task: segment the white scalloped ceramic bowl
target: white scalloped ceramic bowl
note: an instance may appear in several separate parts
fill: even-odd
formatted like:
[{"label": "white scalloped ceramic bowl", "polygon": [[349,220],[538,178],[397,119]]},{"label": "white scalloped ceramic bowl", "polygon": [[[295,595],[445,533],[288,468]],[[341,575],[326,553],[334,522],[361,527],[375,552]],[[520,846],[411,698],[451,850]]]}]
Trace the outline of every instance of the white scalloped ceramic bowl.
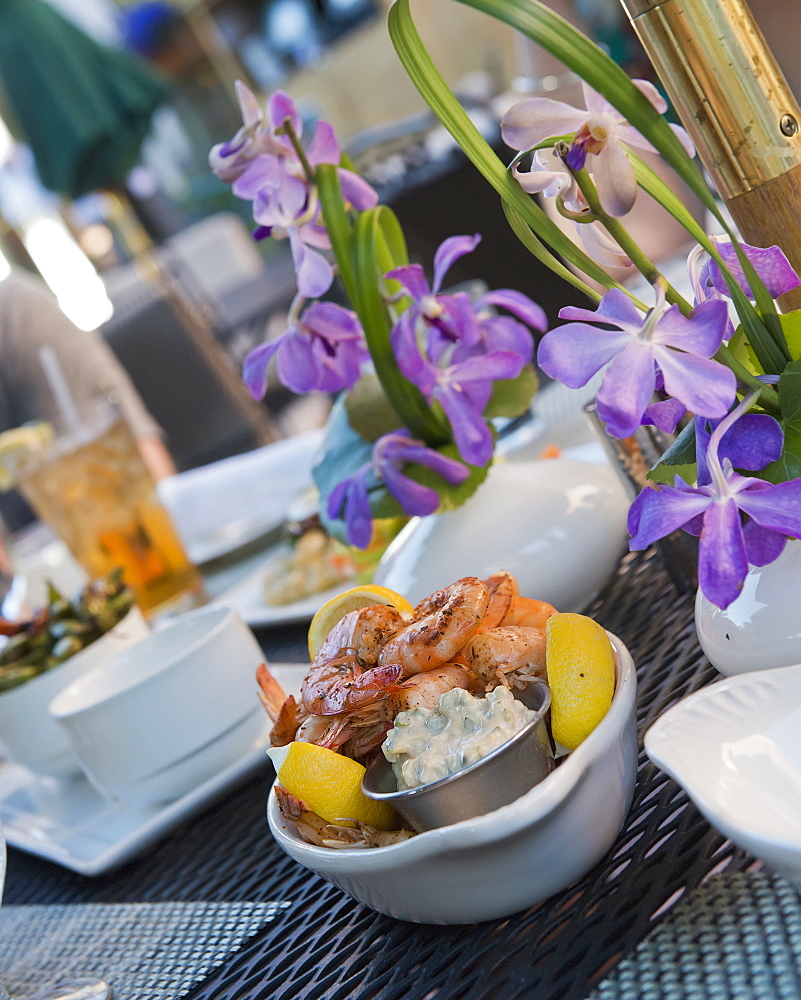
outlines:
[{"label": "white scalloped ceramic bowl", "polygon": [[682,700],[659,718],[645,734],[645,749],[654,763],[682,785],[695,805],[711,824],[739,846],[759,858],[801,888],[801,680],[801,664],[727,677]]},{"label": "white scalloped ceramic bowl", "polygon": [[330,850],[307,844],[298,837],[295,827],[281,816],[273,789],[268,802],[268,823],[277,842],[294,860],[325,878],[353,898],[379,912],[408,921],[437,924],[463,924],[503,918],[553,896],[589,871],[606,853],[615,840],[631,805],[636,776],[637,756],[635,719],[636,673],[630,654],[620,640],[610,634],[615,650],[617,673],[616,691],[609,712],[590,736],[545,779],[517,800],[491,813],[417,835],[402,843],[383,848]]}]

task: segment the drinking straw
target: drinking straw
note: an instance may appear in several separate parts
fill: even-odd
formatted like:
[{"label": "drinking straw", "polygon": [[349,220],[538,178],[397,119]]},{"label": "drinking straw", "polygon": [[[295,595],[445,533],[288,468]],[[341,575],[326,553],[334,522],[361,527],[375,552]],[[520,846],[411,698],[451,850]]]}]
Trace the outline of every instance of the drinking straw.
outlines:
[{"label": "drinking straw", "polygon": [[62,367],[54,350],[51,346],[42,346],[39,350],[39,357],[47,382],[55,400],[63,426],[68,434],[76,434],[82,429],[82,424],[74,398],[65,378]]}]

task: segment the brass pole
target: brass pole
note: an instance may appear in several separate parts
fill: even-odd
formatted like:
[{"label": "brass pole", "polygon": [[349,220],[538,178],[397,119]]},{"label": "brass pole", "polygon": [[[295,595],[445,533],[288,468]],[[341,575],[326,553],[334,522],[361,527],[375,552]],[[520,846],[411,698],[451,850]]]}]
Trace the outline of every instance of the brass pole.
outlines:
[{"label": "brass pole", "polygon": [[[695,142],[699,156],[746,241],[759,246],[780,245],[798,272],[801,267],[801,110],[744,0],[620,0],[683,123]],[[784,308],[801,308],[801,291],[794,291],[782,299]]]}]

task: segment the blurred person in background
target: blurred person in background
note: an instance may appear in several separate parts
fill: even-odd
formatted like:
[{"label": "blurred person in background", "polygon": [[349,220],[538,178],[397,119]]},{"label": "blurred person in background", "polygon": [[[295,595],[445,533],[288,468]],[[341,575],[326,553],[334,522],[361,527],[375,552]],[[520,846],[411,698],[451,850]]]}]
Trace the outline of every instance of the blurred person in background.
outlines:
[{"label": "blurred person in background", "polygon": [[[137,440],[144,461],[155,481],[174,473],[175,467],[163,440],[162,430],[147,410],[124,369],[99,333],[80,330],[66,317],[43,281],[23,269],[13,269],[0,283],[0,433],[31,421],[46,420],[59,429],[60,411],[42,365],[40,350],[45,347],[52,348],[81,417],[88,417],[98,399],[111,398],[118,403]],[[0,494],[0,516],[7,532],[11,534],[35,518],[20,496],[12,491]]]}]

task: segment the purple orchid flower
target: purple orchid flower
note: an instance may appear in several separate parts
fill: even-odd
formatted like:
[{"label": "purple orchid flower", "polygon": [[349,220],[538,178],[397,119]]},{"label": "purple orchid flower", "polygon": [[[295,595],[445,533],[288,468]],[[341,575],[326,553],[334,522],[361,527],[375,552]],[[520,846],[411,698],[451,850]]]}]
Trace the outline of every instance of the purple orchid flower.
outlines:
[{"label": "purple orchid flower", "polygon": [[462,484],[469,475],[469,469],[462,463],[428,447],[422,442],[411,438],[408,431],[404,428],[384,435],[375,442],[371,459],[352,475],[339,483],[330,494],[327,507],[328,517],[338,518],[344,509],[348,543],[360,548],[366,548],[370,541],[372,532],[372,517],[368,492],[371,480],[382,481],[406,513],[411,516],[425,516],[436,511],[440,503],[440,497],[436,490],[416,482],[401,471],[408,462],[432,469],[451,485]]},{"label": "purple orchid flower", "polygon": [[[761,248],[741,243],[741,248],[772,297],[776,298],[801,285],[801,280],[782,250],[777,246]],[[697,276],[693,273],[699,257],[691,253],[688,263],[697,301],[730,295],[719,265],[709,257]],[[731,242],[712,237],[723,260],[737,282],[749,298],[753,299],[753,293],[737,256],[735,248]]]},{"label": "purple orchid flower", "polygon": [[257,99],[250,89],[240,81],[235,81],[235,90],[243,120],[243,125],[231,140],[214,145],[209,154],[209,164],[213,172],[225,183],[231,183],[238,178],[250,162],[257,156],[265,152],[262,127],[263,121],[262,113]]},{"label": "purple orchid flower", "polygon": [[[210,164],[217,175],[231,184],[235,196],[254,202],[254,218],[258,225],[254,238],[289,238],[300,293],[307,297],[318,297],[329,289],[333,280],[333,270],[327,259],[315,249],[330,249],[330,241],[322,220],[313,178],[307,174],[321,164],[340,164],[341,151],[332,126],[324,121],[319,122],[302,160],[289,136],[279,131],[288,122],[296,136],[300,137],[303,122],[292,99],[281,91],[273,94],[268,103],[269,124],[265,123],[257,99],[245,85],[238,81],[236,89],[244,124],[232,141],[214,146],[210,154]],[[338,167],[339,182],[346,206],[362,211],[377,204],[379,196],[368,183],[351,171]]]},{"label": "purple orchid flower", "polygon": [[261,157],[249,166],[233,185],[234,194],[254,198],[253,216],[255,220],[267,235],[277,239],[288,238],[295,267],[299,293],[310,299],[322,295],[331,287],[334,272],[330,262],[313,248],[330,249],[330,240],[324,227],[319,224],[320,210],[315,188],[288,173],[282,160],[271,157]]},{"label": "purple orchid flower", "polygon": [[[214,145],[209,154],[209,164],[216,175],[228,184],[236,180],[250,163],[264,155],[283,160],[289,172],[295,177],[306,179],[303,164],[289,136],[278,132],[288,120],[295,135],[300,137],[303,127],[303,121],[291,97],[280,90],[271,95],[267,105],[267,124],[256,96],[240,79],[234,84],[243,124],[232,140]],[[329,122],[319,121],[305,151],[306,161],[312,168],[324,163],[338,164],[342,156],[334,130]],[[378,203],[378,195],[366,181],[351,171],[343,169],[340,173],[340,182],[345,199],[358,209],[369,208]]]},{"label": "purple orchid flower", "polygon": [[[291,97],[286,93],[279,91],[270,96],[268,111],[272,126],[271,134],[276,146],[275,152],[279,154],[290,174],[306,181],[305,169],[287,135],[278,134],[278,130],[288,119],[297,137],[301,136],[302,120]],[[332,125],[324,120],[316,123],[315,131],[304,152],[307,163],[313,169],[322,164],[338,165],[341,160],[341,150]],[[337,172],[345,204],[361,212],[378,204],[378,194],[364,179],[352,171],[340,167]]]},{"label": "purple orchid flower", "polygon": [[[742,476],[734,471],[731,459],[720,457],[721,441],[732,426],[742,417],[757,395],[751,393],[712,431],[706,453],[709,482],[692,488],[677,475],[673,487],[648,488],[642,491],[633,504],[629,513],[630,549],[642,549],[679,528],[699,534],[699,585],[705,596],[720,608],[727,608],[738,596],[750,564],[756,566],[766,565],[780,555],[788,537],[801,537],[801,478],[773,485],[763,480]],[[752,451],[764,430],[758,430],[755,439],[753,424],[746,433],[751,440],[747,450]],[[775,440],[775,429],[768,433]]]},{"label": "purple orchid flower", "polygon": [[[747,413],[742,416],[723,433],[718,443],[717,454],[719,461],[729,460],[734,468],[758,472],[781,457],[784,435],[781,426],[776,419],[766,414]],[[697,485],[708,485],[712,480],[706,459],[711,434],[719,424],[720,420],[712,420],[696,417],[694,423],[697,463]]]},{"label": "purple orchid flower", "polygon": [[[596,400],[598,413],[612,436],[624,439],[635,432],[652,400],[656,384],[657,367],[663,374],[665,391],[687,409],[704,416],[722,417],[735,399],[736,378],[729,369],[710,358],[721,345],[728,320],[726,303],[712,301],[700,304],[691,317],[684,317],[676,306],[666,307],[664,284],[655,286],[655,305],[644,318],[623,291],[613,289],[604,296],[595,312],[578,307],[565,307],[559,312],[560,318],[574,320],[547,333],[540,343],[537,362],[547,374],[572,388],[581,387],[602,368],[606,369]],[[615,329],[599,329],[589,323],[607,324]]]},{"label": "purple orchid flower", "polygon": [[651,425],[668,434],[674,434],[679,422],[687,412],[684,404],[670,397],[666,398],[663,372],[657,369],[656,375],[655,392],[658,398],[648,406],[644,412],[641,423]]},{"label": "purple orchid flower", "polygon": [[[263,398],[267,387],[267,368],[272,356],[276,356],[277,370],[280,381],[293,392],[301,394],[312,391],[332,393],[351,388],[360,377],[362,364],[369,358],[363,331],[355,313],[333,303],[324,302],[310,305],[301,316],[295,316],[299,309],[294,306],[290,313],[290,324],[286,332],[273,341],[259,346],[248,354],[243,365],[243,380],[254,399]],[[298,308],[303,300],[298,298]]]},{"label": "purple orchid flower", "polygon": [[[522,293],[509,289],[490,291],[473,303],[465,292],[449,295],[440,293],[445,274],[457,259],[475,248],[481,237],[477,234],[473,236],[455,236],[444,241],[435,253],[433,285],[429,285],[422,268],[418,264],[401,267],[387,273],[386,278],[398,281],[413,300],[393,329],[391,336],[392,347],[401,372],[420,389],[429,401],[438,400],[451,425],[458,449],[464,461],[481,466],[490,460],[494,444],[491,431],[482,415],[491,395],[493,381],[517,377],[533,355],[533,342],[529,328],[546,330],[547,322],[544,310]],[[522,322],[493,312],[495,306],[505,309]]]},{"label": "purple orchid flower", "polygon": [[[458,259],[473,251],[481,240],[481,234],[448,237],[437,249],[434,259],[434,282],[430,287],[420,264],[396,268],[384,276],[399,282],[412,298],[414,304],[409,311],[452,340],[458,337],[448,319],[448,308],[458,299],[463,306],[464,299],[457,296],[439,295],[446,273]],[[501,306],[529,326],[543,332],[547,327],[547,318],[542,308],[522,293],[509,289],[499,289],[485,294],[473,302],[473,312],[477,319],[475,337],[492,339],[492,328],[505,326],[494,322],[501,317],[490,314],[488,307]],[[531,356],[529,333],[522,327],[527,339],[524,352]],[[458,304],[459,317],[456,321],[457,328],[465,319]]]},{"label": "purple orchid flower", "polygon": [[[575,133],[566,161],[571,170],[580,170],[586,165],[588,154],[593,157],[591,167],[601,204],[611,216],[622,216],[630,211],[635,201],[637,187],[633,168],[626,153],[626,146],[655,153],[654,147],[635,129],[598,93],[582,82],[586,109],[579,109],[565,103],[546,98],[529,98],[514,105],[504,116],[501,123],[503,140],[513,149],[525,151],[549,139]],[[667,109],[666,102],[652,84],[643,80],[632,80],[660,114]],[[670,125],[690,155],[694,155],[694,148],[686,132],[678,126]]]},{"label": "purple orchid flower", "polygon": [[[209,155],[210,165],[215,174],[227,183],[234,183],[247,171],[249,175],[247,183],[235,187],[234,194],[252,201],[259,186],[263,171],[267,172],[266,183],[274,167],[270,161],[279,160],[290,175],[308,183],[305,168],[289,136],[278,132],[288,121],[296,136],[300,137],[303,123],[292,98],[281,90],[273,93],[268,102],[267,110],[269,125],[265,123],[257,98],[240,80],[234,84],[243,119],[243,126],[231,140],[214,146]],[[319,121],[305,151],[306,162],[313,169],[322,164],[339,165],[342,152],[332,126],[328,122]],[[378,203],[378,194],[364,179],[350,170],[339,168],[338,174],[345,203],[360,212]]]}]

